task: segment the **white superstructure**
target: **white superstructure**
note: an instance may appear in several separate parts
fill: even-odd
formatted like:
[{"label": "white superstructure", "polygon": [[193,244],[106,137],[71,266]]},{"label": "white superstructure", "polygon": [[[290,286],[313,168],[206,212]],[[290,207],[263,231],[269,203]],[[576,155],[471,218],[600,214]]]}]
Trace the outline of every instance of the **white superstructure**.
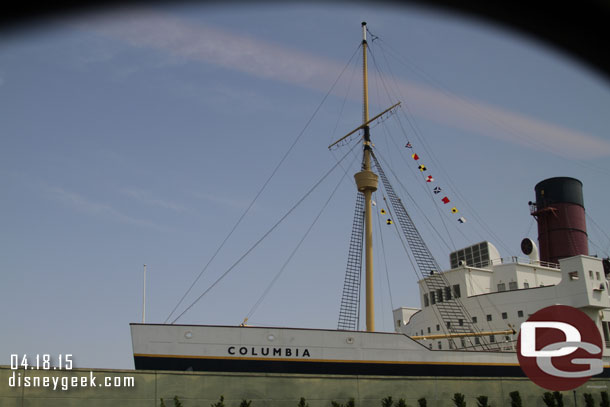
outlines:
[{"label": "white superstructure", "polygon": [[[609,284],[604,273],[602,259],[581,255],[559,260],[559,265],[541,262],[535,255],[527,259],[514,257],[506,259],[501,258],[496,248],[487,241],[451,254],[452,262],[455,267],[443,273],[449,284],[444,290],[428,291],[424,279],[419,281],[421,309],[400,307],[393,312],[396,331],[410,336],[423,337],[419,342],[433,350],[466,348],[480,344],[480,339],[476,337],[445,339],[429,339],[425,336],[444,334],[450,327],[442,326],[434,310],[434,305],[452,298],[459,298],[473,324],[481,331],[499,331],[515,328],[516,334],[500,335],[488,335],[489,343],[500,343],[504,351],[514,351],[520,324],[535,312],[545,307],[558,304],[571,306],[580,309],[595,321],[606,344],[603,355],[610,356],[610,307]],[[470,260],[478,258],[471,256],[455,262],[456,255],[475,252],[489,252],[489,258],[478,262]]]}]

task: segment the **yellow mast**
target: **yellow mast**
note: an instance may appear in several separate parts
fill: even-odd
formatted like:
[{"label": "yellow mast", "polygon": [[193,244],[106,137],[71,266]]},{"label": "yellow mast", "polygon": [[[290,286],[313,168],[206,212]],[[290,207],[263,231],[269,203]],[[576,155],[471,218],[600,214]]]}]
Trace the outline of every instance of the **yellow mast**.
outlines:
[{"label": "yellow mast", "polygon": [[375,329],[374,314],[373,267],[373,247],[372,224],[372,210],[371,197],[373,192],[377,190],[378,182],[378,176],[371,171],[371,145],[368,122],[369,122],[368,111],[368,83],[367,58],[366,22],[362,22],[363,39],[362,43],[363,47],[363,124],[364,134],[363,145],[364,149],[363,166],[363,170],[354,175],[358,190],[364,194],[365,206],[365,270],[366,292],[366,330],[372,333]]},{"label": "yellow mast", "polygon": [[366,22],[362,22],[362,26],[363,38],[362,42],[363,48],[363,121],[361,125],[330,145],[329,149],[337,145],[351,135],[360,130],[364,130],[363,143],[363,165],[362,170],[354,175],[358,191],[364,194],[365,210],[365,217],[364,221],[365,233],[365,275],[366,297],[366,330],[372,333],[375,329],[374,314],[373,258],[372,215],[372,193],[377,190],[378,184],[378,177],[371,169],[371,152],[372,144],[370,140],[369,124],[400,105],[400,101],[369,120],[368,91],[367,52],[366,29]]}]

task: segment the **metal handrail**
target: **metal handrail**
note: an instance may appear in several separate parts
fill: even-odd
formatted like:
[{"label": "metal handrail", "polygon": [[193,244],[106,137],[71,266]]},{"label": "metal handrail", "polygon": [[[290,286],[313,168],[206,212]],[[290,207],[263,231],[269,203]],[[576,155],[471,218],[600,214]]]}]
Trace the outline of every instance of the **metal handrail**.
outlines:
[{"label": "metal handrail", "polygon": [[509,257],[489,260],[482,262],[471,264],[466,264],[467,267],[476,268],[485,268],[491,265],[498,264],[517,264],[538,265],[544,267],[556,269],[560,269],[559,264],[537,260],[533,260],[528,258],[522,258],[515,256]]}]

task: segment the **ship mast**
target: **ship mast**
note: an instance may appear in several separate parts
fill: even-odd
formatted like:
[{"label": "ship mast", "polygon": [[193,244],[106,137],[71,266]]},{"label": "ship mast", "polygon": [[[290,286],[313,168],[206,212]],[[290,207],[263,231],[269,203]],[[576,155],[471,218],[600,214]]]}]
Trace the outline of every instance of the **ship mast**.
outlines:
[{"label": "ship mast", "polygon": [[378,176],[371,171],[371,145],[369,128],[368,124],[369,120],[368,114],[368,83],[367,58],[366,22],[362,22],[362,26],[363,38],[362,42],[363,52],[363,123],[362,128],[364,129],[363,148],[363,165],[362,170],[354,175],[358,191],[364,194],[365,210],[365,270],[366,292],[366,330],[372,333],[375,329],[374,312],[373,262],[373,246],[372,223],[372,193],[377,190],[378,182]]},{"label": "ship mast", "polygon": [[[363,198],[364,216],[360,228],[364,227],[365,280],[366,291],[366,330],[372,333],[375,329],[374,314],[373,256],[372,215],[372,193],[376,191],[378,186],[378,176],[371,170],[372,152],[369,124],[375,121],[401,104],[400,101],[373,117],[369,119],[367,57],[366,22],[362,22],[363,72],[363,115],[362,124],[327,147],[331,149],[358,131],[363,130],[363,157],[361,171],[354,175],[357,189]],[[349,268],[350,260],[348,260],[348,270],[345,283],[338,329],[358,329],[358,319],[357,312],[359,305],[359,296],[358,291],[360,287],[359,273],[355,275],[350,275]],[[360,260],[362,252],[353,255]]]}]

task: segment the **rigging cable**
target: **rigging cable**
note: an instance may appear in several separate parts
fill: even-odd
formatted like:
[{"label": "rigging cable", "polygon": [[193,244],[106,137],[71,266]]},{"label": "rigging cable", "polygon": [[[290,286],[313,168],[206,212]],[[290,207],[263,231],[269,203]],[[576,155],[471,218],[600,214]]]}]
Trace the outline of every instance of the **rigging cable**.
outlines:
[{"label": "rigging cable", "polygon": [[[421,208],[417,203],[415,199],[411,196],[407,189],[402,183],[392,168],[388,165],[390,172],[401,187],[405,193],[409,198],[415,207],[422,215],[432,229],[435,233],[447,247],[449,247],[446,242],[443,241],[442,236],[438,231],[434,225]],[[383,163],[387,165],[387,162],[383,156],[376,154],[380,158]],[[380,151],[377,149],[374,150],[378,153]]]},{"label": "rigging cable", "polygon": [[[424,280],[424,276],[419,267],[415,265],[414,260],[410,257],[413,256],[414,258],[414,254],[407,248],[408,244],[403,236],[400,232],[398,222],[393,222],[398,237],[416,275],[420,280]],[[433,312],[435,313],[440,326],[442,326],[442,330],[445,334],[447,333],[445,324],[443,323],[443,319],[439,311],[436,307],[432,307]],[[389,203],[384,194],[383,198],[389,214],[390,214],[390,218],[395,218],[392,212],[391,204]],[[385,191],[385,185],[386,184],[382,183],[383,187]],[[412,200],[414,199],[409,196]],[[375,149],[377,152],[379,150]],[[391,172],[393,170],[390,168]]]},{"label": "rigging cable", "polygon": [[[376,279],[375,283],[378,288],[376,292],[375,300],[379,300],[381,307],[382,313],[385,309],[384,290],[381,288],[383,287],[382,280],[380,273],[375,273],[374,276]],[[378,211],[376,217],[379,229],[379,233],[375,234],[374,237],[375,240],[374,247],[378,247],[381,246],[380,239],[382,234],[380,222],[380,215]],[[379,256],[374,256],[375,263],[374,270],[379,270]],[[385,332],[386,330],[386,326],[385,322],[386,318],[381,318],[381,330]],[[386,275],[387,273],[387,264],[386,266]]]},{"label": "rigging cable", "polygon": [[[286,213],[260,238],[235,262],[218,278],[198,297],[180,314],[171,322],[173,324],[189,310],[225,277],[246,257],[269,235],[278,227],[280,223],[288,217],[312,192],[330,175],[351,152],[351,149],[342,157],[340,161],[335,164],[310,188]],[[354,144],[353,149],[359,144]]]},{"label": "rigging cable", "polygon": [[[447,226],[446,220],[446,216],[441,215],[441,210],[440,206],[428,188],[424,188],[434,205],[439,215],[439,218],[447,234],[447,236],[451,243],[453,249],[449,248],[449,249],[454,251],[456,250],[456,246],[451,234]],[[390,100],[392,100],[389,90],[381,70],[373,53],[371,52],[372,59],[375,66],[384,89]],[[423,140],[416,127],[409,118],[409,117],[405,115],[415,134],[418,138]],[[397,116],[398,122],[408,142],[408,138],[399,117]],[[398,151],[403,151],[396,144],[390,133],[389,137]],[[463,236],[465,240],[468,240],[461,228],[457,228],[457,231]],[[421,178],[425,180],[425,176],[422,172]],[[432,153],[431,155],[424,146],[424,148],[428,154],[432,157]],[[404,160],[404,156],[402,153],[401,155]],[[393,75],[391,73],[392,79],[394,79]],[[437,161],[436,165],[440,167]],[[387,61],[384,54],[384,59]],[[385,134],[388,134],[387,129]],[[410,165],[407,166],[411,169]]]},{"label": "rigging cable", "polygon": [[[419,207],[413,198],[408,192],[405,187],[400,181],[394,172],[393,167],[388,167],[390,171],[400,186],[402,188],[418,210],[423,213],[422,209]],[[449,246],[447,244],[442,237],[434,227],[429,219],[424,215],[424,217],[428,222],[434,231],[447,247]],[[484,315],[485,315],[485,311],[483,310],[483,306],[479,297],[476,297],[477,304]],[[384,157],[378,154],[379,150],[375,149],[377,153],[376,155],[380,158],[382,162],[386,163]],[[496,305],[492,303],[494,309],[498,315],[502,315],[500,311],[496,306]],[[488,321],[489,329],[492,330],[490,326]],[[475,281],[474,284],[479,285]],[[482,288],[480,286],[481,290],[483,292]],[[491,286],[490,289],[491,291]]]},{"label": "rigging cable", "polygon": [[[442,214],[438,201],[434,197],[433,192],[423,184],[419,183],[425,191],[425,192],[433,203],[436,210],[439,218],[444,228],[447,233],[447,236],[451,244],[451,247],[440,234],[438,237],[445,245],[449,251],[456,251],[456,246],[450,233],[445,220],[446,216]],[[398,151],[402,151],[392,136],[391,133],[387,132],[388,137]],[[411,165],[407,164],[408,159],[405,160],[404,154],[401,153],[400,155],[403,159],[410,172],[413,174],[414,170]],[[466,237],[462,230],[458,227],[458,231],[466,240]],[[425,182],[425,175],[420,171],[421,175],[420,179],[421,179]],[[406,188],[399,182],[400,186],[404,189]],[[397,176],[393,173],[395,177]]]},{"label": "rigging cable", "polygon": [[425,74],[424,71],[418,68],[413,63],[413,67],[408,64],[399,58],[400,55],[387,43],[380,38],[381,42],[380,48],[386,45],[389,50],[390,55],[394,57],[398,62],[417,75],[421,77],[439,91],[446,97],[469,107],[474,114],[491,124],[497,125],[507,130],[513,136],[518,139],[523,143],[538,150],[549,151],[558,156],[570,158],[558,150],[551,144],[547,145],[541,142],[534,141],[529,137],[523,136],[519,130],[514,128],[510,123],[498,116],[497,108],[493,107],[487,108],[449,91],[447,86],[442,85],[440,81],[434,79],[429,75]]},{"label": "rigging cable", "polygon": [[[438,167],[449,182],[449,188],[470,210],[475,219],[489,235],[493,237],[502,247],[508,254],[513,253],[500,237],[495,234],[491,228],[487,225],[470,204],[459,191],[459,189],[454,187],[454,183],[451,178],[441,165],[433,153],[425,139],[422,135],[416,123],[410,119],[409,115],[414,116],[409,108],[408,103],[405,103],[406,112],[403,112],[407,121],[413,130],[415,135],[422,144],[427,153]],[[449,97],[456,99],[460,101],[460,97],[450,92],[440,85],[435,83],[424,75],[420,73],[427,80]],[[400,90],[396,77],[391,70],[390,65],[386,57],[386,53],[382,52],[392,79],[395,85],[393,89]],[[400,63],[404,65],[411,70],[408,66],[395,55],[391,55]],[[405,135],[407,135],[398,116],[398,120]],[[380,48],[383,52],[384,47],[380,44]],[[386,43],[380,38],[384,45]]]},{"label": "rigging cable", "polygon": [[585,213],[586,218],[588,222],[589,222],[596,227],[598,231],[602,233],[606,238],[608,241],[608,249],[604,249],[596,244],[590,239],[589,240],[591,243],[603,252],[605,252],[607,257],[610,250],[610,237],[606,232],[606,231],[599,226],[592,217]]},{"label": "rigging cable", "polygon": [[[261,296],[247,314],[244,320],[243,324],[250,319],[271,289],[275,283],[283,273],[287,266],[301,246],[321,216],[347,175],[347,170],[342,176],[336,186],[331,193],[331,194],[303,236],[279,270]],[[351,149],[355,148],[356,144]],[[351,164],[353,164],[353,160]]]},{"label": "rigging cable", "polygon": [[[394,222],[394,227],[397,235],[399,239],[408,258],[414,272],[419,280],[425,280],[423,275],[415,264],[411,256],[413,255],[408,248],[408,244],[400,231],[399,227],[398,222]],[[446,327],[440,314],[439,310],[435,307],[431,307],[433,312],[436,316],[437,322],[440,322],[440,327],[442,327],[442,332],[447,335]],[[383,198],[391,218],[394,218],[391,207],[384,194]]]},{"label": "rigging cable", "polygon": [[[337,116],[337,120],[334,128],[329,139],[331,143],[336,137],[335,136],[339,123],[341,117],[343,113],[347,100],[349,94],[352,87],[354,81],[354,77],[357,73],[357,69],[353,69],[351,77],[348,82],[348,86],[345,93],[339,113]],[[348,63],[350,65],[356,54],[354,53]],[[361,43],[356,52],[362,47]]]},{"label": "rigging cable", "polygon": [[[383,181],[384,187],[390,198],[392,204],[397,212],[399,222],[412,250],[412,253],[417,262],[420,273],[424,273],[422,267],[428,269],[430,274],[425,280],[427,286],[430,290],[434,289],[440,291],[447,288],[449,283],[440,268],[438,264],[423,241],[421,236],[412,221],[400,199],[396,196],[390,183],[385,175],[375,154],[373,152],[372,156],[376,167]],[[444,309],[447,314],[447,319],[454,319],[459,317],[459,311],[464,318],[457,321],[459,326],[463,326],[465,321],[472,331],[477,331],[477,328],[470,322],[471,316],[463,305],[457,294],[453,299],[457,305],[458,314],[455,309],[450,310]],[[435,281],[430,280],[434,272]],[[444,310],[440,310],[440,304],[439,311],[442,316]],[[447,329],[449,329],[450,322],[447,322]],[[438,303],[444,303],[441,298]],[[454,325],[453,332],[458,326]],[[428,284],[429,280],[433,285]],[[438,281],[439,277],[442,281]],[[466,328],[458,328],[461,330]]]},{"label": "rigging cable", "polygon": [[[330,138],[331,140],[335,138],[336,131],[338,127],[340,119],[343,114],[344,109],[347,101],[348,96],[352,87],[352,83],[354,82],[354,77],[357,72],[357,69],[353,69],[351,78],[348,82],[348,87],[345,93],[339,114],[337,116],[337,120],[336,122]],[[349,60],[348,64],[351,64],[352,61],[357,52],[362,48],[362,43],[360,43],[356,51]],[[331,153],[336,160],[339,160],[335,154],[334,150],[330,149]],[[354,156],[358,158],[358,156],[354,149]],[[348,170],[342,167],[342,169],[347,173]],[[351,142],[348,140],[346,140],[346,144],[349,144]]]},{"label": "rigging cable", "polygon": [[213,261],[253,206],[286,159],[303,135],[334,88],[357,53],[360,47],[360,45],[353,54],[348,62],[314,111],[313,113],[305,125],[276,166],[268,178],[239,218],[235,224],[208,261],[202,270],[173,309],[163,323],[166,323],[176,311],[207,269],[211,263]]},{"label": "rigging cable", "polygon": [[[424,139],[421,134],[417,126],[409,117],[405,112],[405,117],[413,130],[417,138],[421,140],[425,150],[432,157],[434,162],[436,162],[437,166],[442,169],[442,168],[432,153],[429,152]],[[431,191],[426,187],[426,192],[435,203],[435,207],[439,213],[439,216],[443,225],[452,244],[455,251],[455,245],[452,239],[444,219],[440,213],[440,209],[433,196]],[[384,88],[389,97],[390,92],[389,92],[379,68],[373,53],[371,53],[373,61],[380,77]],[[413,198],[409,195],[404,186],[400,181],[400,180],[393,171],[391,166],[389,167],[392,172],[394,176],[398,181],[400,185],[410,198],[414,202]],[[396,149],[401,150],[396,144],[394,139],[384,126],[386,133],[390,139],[394,144]],[[397,116],[398,122],[403,132],[406,138],[406,133],[403,126],[399,116]],[[485,314],[481,302],[479,298],[477,298],[477,303],[483,314]],[[446,246],[448,246],[442,237],[433,226],[433,229]],[[471,337],[466,339],[470,344],[471,346],[476,347],[477,345],[473,344]],[[466,239],[467,239],[464,233],[461,229],[457,229],[460,234]],[[500,313],[496,306],[492,304],[494,308],[498,315],[500,315]],[[451,190],[455,191],[452,185],[449,186]],[[463,201],[469,206],[467,202],[462,197],[462,201]],[[413,172],[410,165],[406,165],[411,169],[411,172]],[[479,221],[484,227],[484,222]],[[477,216],[475,211],[473,210],[474,215]],[[426,218],[429,224],[432,223]],[[498,239],[502,245],[502,240]],[[395,82],[395,78],[392,75],[392,77]],[[400,87],[396,86],[395,88],[397,89]],[[408,105],[406,105],[407,109],[408,111]],[[450,342],[454,342],[451,339]],[[409,141],[407,137],[407,141]],[[387,64],[387,58],[386,61]]]},{"label": "rigging cable", "polygon": [[[385,247],[383,236],[383,232],[380,232],[383,230],[379,211],[377,211],[378,227],[380,231],[379,235],[380,245],[381,246],[384,263],[386,276],[391,307],[393,312],[394,308],[394,303],[391,288],[389,274],[389,269],[387,261],[387,257]],[[376,191],[374,195],[377,195]],[[385,196],[384,199],[385,202]]]},{"label": "rigging cable", "polygon": [[[407,119],[416,136],[421,140],[424,147],[427,151],[425,140],[421,137],[421,133],[417,127],[415,123],[414,124],[406,113],[405,112],[405,116]],[[381,78],[383,78],[381,80],[386,91],[389,97],[390,92],[389,92],[382,75],[381,76],[380,70],[377,64],[374,54],[371,51],[372,58]],[[404,130],[404,126],[402,126],[402,123],[399,116],[397,119],[400,125],[403,130],[403,133],[406,137],[406,133]],[[482,304],[481,304],[479,299],[477,297],[477,302],[481,310],[482,312],[483,310]],[[395,142],[394,138],[389,135],[389,136],[393,143],[394,143],[396,148],[398,149],[398,147]],[[443,221],[443,225],[444,225],[450,239],[451,239],[451,236],[450,236],[444,221]],[[500,313],[498,309],[494,306],[494,308],[496,311],[499,316],[501,314]],[[434,161],[438,163],[436,159],[433,155],[434,154],[430,154]],[[464,232],[460,229],[457,230],[465,237]],[[428,190],[430,189],[426,189],[427,193],[431,196],[431,191]],[[506,248],[506,246],[504,245],[500,239],[497,240]],[[479,220],[479,221],[484,227],[486,226],[483,222]],[[387,64],[387,58],[385,58],[385,54],[382,53],[385,59]],[[468,337],[468,342],[472,343],[471,339],[469,338]],[[392,78],[395,82],[396,80],[395,78],[392,74]],[[395,85],[394,89],[399,89],[399,87]],[[451,189],[454,190],[453,186],[449,185]],[[462,198],[463,201],[469,206],[467,202]],[[435,205],[437,209],[437,211],[439,210],[438,205]],[[477,216],[475,211],[472,212]],[[401,183],[401,186],[405,189],[403,185]],[[439,164],[438,166],[442,169],[442,168]],[[387,128],[386,130],[384,126],[384,128],[385,129],[387,134]],[[398,179],[395,174],[393,175]],[[443,219],[441,216],[441,220],[444,220]],[[407,106],[407,111],[408,109],[408,104]],[[407,141],[409,141],[408,139],[407,137]],[[434,200],[432,196],[431,198]],[[449,176],[448,179],[450,180]],[[409,168],[411,168],[410,165]],[[485,314],[484,311],[483,314]],[[390,169],[392,168],[391,166]],[[531,224],[530,227],[531,229]]]}]

